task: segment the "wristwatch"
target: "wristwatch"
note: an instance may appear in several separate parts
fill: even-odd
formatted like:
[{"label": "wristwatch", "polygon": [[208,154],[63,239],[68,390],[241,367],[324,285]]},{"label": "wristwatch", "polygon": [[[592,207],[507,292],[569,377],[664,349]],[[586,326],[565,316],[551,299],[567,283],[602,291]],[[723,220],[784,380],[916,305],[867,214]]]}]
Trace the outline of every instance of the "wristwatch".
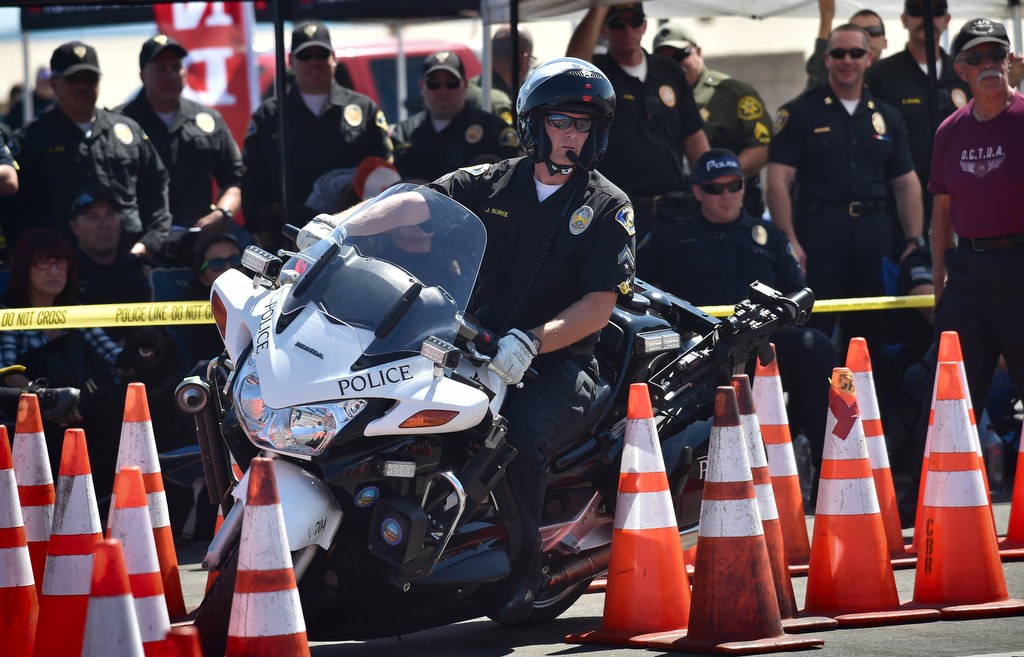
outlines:
[{"label": "wristwatch", "polygon": [[542,343],[540,339],[531,331],[526,331],[525,334],[532,343],[535,353],[539,354],[541,349]]},{"label": "wristwatch", "polygon": [[224,207],[211,204],[210,209],[212,211],[219,211],[224,217],[226,219],[230,221],[233,217],[233,211]]},{"label": "wristwatch", "polygon": [[914,236],[906,239],[905,246],[913,244],[916,248],[921,249],[925,248],[926,244],[926,239],[922,236]]}]

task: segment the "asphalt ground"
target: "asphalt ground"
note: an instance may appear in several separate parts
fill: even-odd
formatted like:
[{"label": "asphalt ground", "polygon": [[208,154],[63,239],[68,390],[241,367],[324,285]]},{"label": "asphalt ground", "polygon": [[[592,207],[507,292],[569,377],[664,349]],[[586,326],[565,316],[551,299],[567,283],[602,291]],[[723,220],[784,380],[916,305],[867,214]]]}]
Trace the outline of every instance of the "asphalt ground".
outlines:
[{"label": "asphalt ground", "polygon": [[[483,618],[393,638],[359,641],[310,643],[313,657],[391,657],[399,653],[427,657],[475,657],[591,655],[613,655],[692,654],[639,648],[567,643],[563,638],[568,634],[601,629],[604,593],[588,593],[560,618],[546,625],[521,628],[507,627]],[[840,657],[913,657],[1024,656],[1024,615],[1016,617],[894,625],[863,629],[846,629],[798,635],[822,639],[825,646],[813,650],[813,654]],[[207,574],[199,565],[206,545],[197,542],[179,546],[179,561],[186,604],[191,611],[201,602]],[[1010,598],[1024,598],[1024,561],[1003,563]],[[915,570],[895,570],[895,577],[901,601],[910,601],[913,596]],[[1000,501],[993,506],[998,533],[1005,533],[1009,515],[1009,503]],[[798,606],[803,607],[807,577],[793,577],[793,583]],[[814,516],[808,516],[808,528],[812,526]],[[766,654],[781,655],[790,653],[774,652]]]}]

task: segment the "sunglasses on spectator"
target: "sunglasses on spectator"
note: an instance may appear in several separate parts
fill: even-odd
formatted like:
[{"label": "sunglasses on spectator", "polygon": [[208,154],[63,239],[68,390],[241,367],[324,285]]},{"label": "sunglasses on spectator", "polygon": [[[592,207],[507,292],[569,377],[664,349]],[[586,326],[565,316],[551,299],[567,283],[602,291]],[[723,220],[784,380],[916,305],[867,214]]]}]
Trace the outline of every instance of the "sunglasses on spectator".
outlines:
[{"label": "sunglasses on spectator", "polygon": [[69,83],[73,85],[83,84],[92,85],[98,85],[100,77],[99,74],[93,71],[84,70],[82,71],[78,71],[68,76],[64,76],[64,79]]},{"label": "sunglasses on spectator", "polygon": [[880,25],[874,25],[861,28],[864,29],[870,37],[874,38],[886,36],[885,35],[884,27]]},{"label": "sunglasses on spectator", "polygon": [[868,51],[862,48],[854,48],[850,49],[838,48],[834,48],[828,51],[828,55],[833,59],[840,60],[844,59],[848,54],[853,60],[858,60],[865,56]]},{"label": "sunglasses on spectator", "polygon": [[978,66],[987,59],[994,62],[1000,62],[1005,60],[1009,53],[1009,49],[1001,46],[982,52],[974,52],[962,53],[959,58],[968,65],[973,66]]},{"label": "sunglasses on spectator", "polygon": [[35,261],[32,265],[38,270],[43,271],[47,271],[55,267],[59,271],[64,271],[68,269],[68,261],[61,259],[48,258]]},{"label": "sunglasses on spectator", "polygon": [[[911,17],[919,18],[924,16],[923,6],[919,5],[905,5],[905,13]],[[947,12],[947,5],[933,5],[933,17],[939,17],[944,16]]]},{"label": "sunglasses on spectator", "polygon": [[627,18],[622,18],[616,17],[607,21],[607,25],[610,29],[617,30],[624,29],[627,25],[634,29],[638,29],[644,24],[645,17],[640,15],[633,15]]},{"label": "sunglasses on spectator", "polygon": [[547,124],[557,130],[565,131],[574,126],[576,131],[582,133],[588,133],[591,129],[593,119],[589,117],[579,118],[570,117],[562,114],[548,114],[546,117]]},{"label": "sunglasses on spectator", "polygon": [[704,193],[711,195],[720,195],[724,192],[727,191],[731,193],[735,193],[741,190],[743,186],[743,179],[737,179],[727,183],[704,183],[699,186]]},{"label": "sunglasses on spectator", "polygon": [[434,91],[438,90],[443,86],[449,90],[457,90],[462,84],[461,80],[453,78],[446,78],[443,82],[435,78],[426,78],[424,82],[427,88]]},{"label": "sunglasses on spectator", "polygon": [[684,62],[693,52],[693,47],[685,47],[687,48],[678,49],[674,50],[669,57],[678,63]]},{"label": "sunglasses on spectator", "polygon": [[222,271],[226,270],[230,267],[237,267],[241,265],[241,255],[237,255],[226,258],[221,257],[217,258],[212,258],[203,263],[198,270],[201,272],[209,269],[213,271]]},{"label": "sunglasses on spectator", "polygon": [[312,59],[321,60],[327,60],[331,54],[328,50],[321,48],[309,48],[295,54],[294,57],[301,61],[308,61]]}]

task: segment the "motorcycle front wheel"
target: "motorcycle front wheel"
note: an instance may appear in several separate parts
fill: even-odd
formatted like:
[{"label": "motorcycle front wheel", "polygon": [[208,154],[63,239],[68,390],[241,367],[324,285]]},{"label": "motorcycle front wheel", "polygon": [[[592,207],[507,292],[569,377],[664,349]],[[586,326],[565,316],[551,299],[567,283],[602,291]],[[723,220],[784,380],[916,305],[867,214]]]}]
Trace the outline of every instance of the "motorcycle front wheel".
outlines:
[{"label": "motorcycle front wheel", "polygon": [[238,546],[236,545],[230,552],[216,579],[204,598],[196,614],[194,624],[199,634],[203,654],[211,656],[225,655],[238,563]]}]

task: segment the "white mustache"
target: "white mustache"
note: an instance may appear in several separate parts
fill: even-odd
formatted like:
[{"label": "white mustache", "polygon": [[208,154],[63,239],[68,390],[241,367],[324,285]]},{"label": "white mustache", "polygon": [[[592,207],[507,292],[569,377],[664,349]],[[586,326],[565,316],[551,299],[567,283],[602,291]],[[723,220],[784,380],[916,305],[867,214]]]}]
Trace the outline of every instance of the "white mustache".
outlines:
[{"label": "white mustache", "polygon": [[978,77],[978,81],[980,82],[986,79],[991,78],[1001,79],[1003,76],[1002,71],[998,69],[987,69],[980,72]]}]

